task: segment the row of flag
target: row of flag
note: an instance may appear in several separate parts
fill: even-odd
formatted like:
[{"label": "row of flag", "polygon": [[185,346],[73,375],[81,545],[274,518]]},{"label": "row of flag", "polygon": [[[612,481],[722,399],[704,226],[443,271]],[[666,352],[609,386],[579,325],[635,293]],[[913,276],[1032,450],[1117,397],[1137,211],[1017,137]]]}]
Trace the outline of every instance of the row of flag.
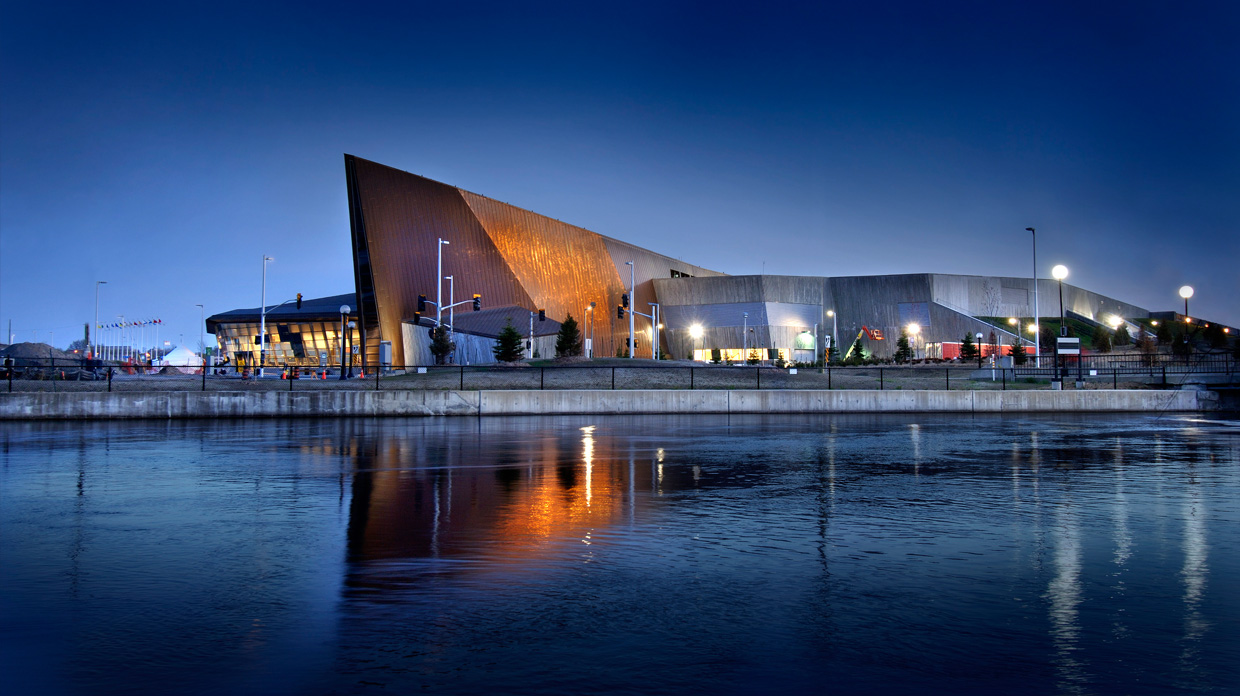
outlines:
[{"label": "row of flag", "polygon": [[154,319],[150,320],[142,320],[119,322],[108,324],[98,324],[97,329],[136,327],[152,325],[160,325],[163,323],[162,319]]}]

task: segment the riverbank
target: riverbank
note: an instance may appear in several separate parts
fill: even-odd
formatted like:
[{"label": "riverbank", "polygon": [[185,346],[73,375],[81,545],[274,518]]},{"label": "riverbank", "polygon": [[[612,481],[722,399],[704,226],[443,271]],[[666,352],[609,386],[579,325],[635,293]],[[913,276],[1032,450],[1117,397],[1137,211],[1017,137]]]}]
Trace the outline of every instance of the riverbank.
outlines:
[{"label": "riverbank", "polygon": [[472,416],[601,414],[788,413],[928,413],[1125,412],[1212,411],[1220,407],[1216,392],[1193,390],[1165,391],[1141,390],[1023,391],[763,390],[514,390],[458,391],[402,390],[396,391],[238,392],[158,392],[22,393],[0,394],[0,420],[261,418]]}]

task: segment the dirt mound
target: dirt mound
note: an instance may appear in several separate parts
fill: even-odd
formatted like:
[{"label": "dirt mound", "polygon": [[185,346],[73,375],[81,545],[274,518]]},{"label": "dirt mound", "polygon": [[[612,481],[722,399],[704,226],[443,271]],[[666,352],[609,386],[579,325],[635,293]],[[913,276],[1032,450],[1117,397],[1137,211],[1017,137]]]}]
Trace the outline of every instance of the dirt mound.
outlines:
[{"label": "dirt mound", "polygon": [[11,358],[18,360],[37,361],[44,362],[54,359],[58,361],[81,360],[82,356],[56,349],[47,344],[24,342],[10,345],[0,351],[0,357]]}]

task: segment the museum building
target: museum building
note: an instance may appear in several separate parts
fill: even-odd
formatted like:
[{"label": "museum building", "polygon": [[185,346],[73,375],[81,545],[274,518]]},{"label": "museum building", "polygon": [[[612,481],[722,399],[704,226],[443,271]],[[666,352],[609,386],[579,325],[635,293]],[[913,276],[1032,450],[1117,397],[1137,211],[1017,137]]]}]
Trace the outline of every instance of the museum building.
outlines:
[{"label": "museum building", "polygon": [[[1003,353],[1018,341],[1031,348],[1032,334],[1021,331],[1035,312],[1032,278],[934,274],[833,277],[758,275],[735,276],[707,269],[453,186],[346,154],[345,161],[355,284],[352,294],[307,300],[300,307],[267,308],[268,364],[339,364],[341,326],[350,323],[356,362],[405,367],[430,364],[429,339],[438,295],[445,306],[458,302],[452,321],[460,363],[492,362],[489,346],[508,322],[527,338],[527,353],[553,356],[555,331],[570,314],[578,321],[593,356],[626,355],[632,310],[636,358],[651,358],[656,341],[665,357],[708,361],[714,354],[737,361],[756,350],[762,359],[811,362],[833,342],[845,352],[858,338],[875,357],[891,356],[900,331],[914,328],[915,349],[920,356],[949,357],[964,335],[981,335]],[[256,308],[212,315],[206,329],[217,336],[222,353],[239,363],[252,364],[258,359],[260,311]],[[1084,322],[1113,324],[1151,316],[1149,310],[1064,283],[1063,312]],[[1038,281],[1042,317],[1059,316],[1058,282],[1049,278]],[[482,310],[475,313],[469,301],[478,294]],[[351,308],[347,318],[340,314],[342,304]]]}]

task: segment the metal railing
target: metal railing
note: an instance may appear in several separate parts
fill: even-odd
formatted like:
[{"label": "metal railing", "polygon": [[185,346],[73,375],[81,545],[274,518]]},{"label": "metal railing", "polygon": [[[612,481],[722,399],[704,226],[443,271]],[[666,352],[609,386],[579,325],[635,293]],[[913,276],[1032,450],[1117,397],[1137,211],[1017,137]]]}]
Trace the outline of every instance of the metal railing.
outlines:
[{"label": "metal railing", "polygon": [[1008,368],[992,367],[988,358],[980,363],[954,361],[938,364],[809,367],[785,368],[758,365],[652,364],[623,365],[587,362],[540,366],[474,365],[419,366],[366,372],[359,368],[336,365],[316,368],[266,367],[262,375],[255,369],[226,366],[203,368],[104,364],[82,360],[17,360],[11,365],[0,365],[0,384],[7,384],[7,391],[301,391],[335,389],[407,390],[594,389],[867,389],[889,390],[1026,389],[1046,388],[1053,379],[1080,380],[1091,388],[1169,386],[1192,374],[1210,374],[1226,382],[1240,378],[1240,363],[1227,355],[1201,354],[1194,356],[1081,356],[1056,365],[1048,355],[1040,363]]}]

